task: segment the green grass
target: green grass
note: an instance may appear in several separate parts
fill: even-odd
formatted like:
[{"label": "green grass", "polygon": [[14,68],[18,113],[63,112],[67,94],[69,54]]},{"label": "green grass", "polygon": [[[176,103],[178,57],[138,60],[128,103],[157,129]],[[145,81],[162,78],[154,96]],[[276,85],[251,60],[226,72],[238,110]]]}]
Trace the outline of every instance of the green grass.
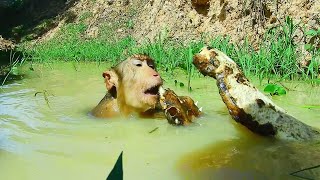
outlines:
[{"label": "green grass", "polygon": [[293,36],[298,26],[294,24],[288,17],[286,23],[280,26],[271,29],[266,33],[258,51],[255,51],[248,41],[241,44],[235,44],[230,42],[229,38],[216,37],[206,44],[204,41],[191,42],[187,44],[173,41],[163,34],[153,41],[147,40],[143,43],[139,44],[131,37],[126,37],[119,39],[115,38],[111,28],[107,25],[100,29],[98,38],[88,38],[84,36],[87,27],[84,23],[74,24],[69,24],[63,27],[55,37],[48,41],[24,48],[25,51],[32,56],[31,61],[50,62],[59,60],[66,61],[98,61],[96,62],[108,61],[114,64],[122,60],[135,53],[146,53],[156,60],[158,68],[170,72],[178,67],[186,70],[190,76],[196,72],[192,64],[192,56],[200,50],[205,44],[216,48],[227,54],[231,58],[241,67],[246,75],[255,76],[262,80],[263,78],[293,79],[299,78],[313,80],[318,78],[319,74],[319,60],[320,54],[319,49],[312,49],[312,59],[308,68],[304,70],[299,69],[297,60],[300,55],[296,43],[294,45]]}]

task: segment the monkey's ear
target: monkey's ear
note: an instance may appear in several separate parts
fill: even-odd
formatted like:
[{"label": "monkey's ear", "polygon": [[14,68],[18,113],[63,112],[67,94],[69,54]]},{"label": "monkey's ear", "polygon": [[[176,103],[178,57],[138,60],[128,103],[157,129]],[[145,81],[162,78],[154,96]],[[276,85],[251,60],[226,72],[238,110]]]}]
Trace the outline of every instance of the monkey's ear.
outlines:
[{"label": "monkey's ear", "polygon": [[112,89],[113,87],[118,88],[118,76],[112,69],[111,71],[107,71],[102,74],[103,78],[104,77],[106,85],[106,87],[108,91]]}]

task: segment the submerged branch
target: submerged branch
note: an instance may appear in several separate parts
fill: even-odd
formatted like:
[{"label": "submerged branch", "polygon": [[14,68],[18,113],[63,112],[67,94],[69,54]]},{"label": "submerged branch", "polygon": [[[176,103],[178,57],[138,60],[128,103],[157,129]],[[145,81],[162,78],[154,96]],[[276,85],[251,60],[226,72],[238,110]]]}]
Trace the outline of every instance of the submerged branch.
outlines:
[{"label": "submerged branch", "polygon": [[297,174],[297,173],[305,171],[314,169],[319,168],[320,168],[320,165],[315,165],[317,166],[314,166],[302,169],[294,172],[290,173],[290,175],[304,179],[310,180],[314,180],[314,179],[301,176]]},{"label": "submerged branch", "polygon": [[37,95],[42,93],[45,101],[48,107],[51,108],[50,106],[50,102],[48,98],[48,94],[49,95],[47,91],[48,90],[45,90],[37,92],[34,94],[34,97],[38,96]]},{"label": "submerged branch", "polygon": [[160,128],[158,127],[155,128],[149,132],[150,134],[154,132]]}]

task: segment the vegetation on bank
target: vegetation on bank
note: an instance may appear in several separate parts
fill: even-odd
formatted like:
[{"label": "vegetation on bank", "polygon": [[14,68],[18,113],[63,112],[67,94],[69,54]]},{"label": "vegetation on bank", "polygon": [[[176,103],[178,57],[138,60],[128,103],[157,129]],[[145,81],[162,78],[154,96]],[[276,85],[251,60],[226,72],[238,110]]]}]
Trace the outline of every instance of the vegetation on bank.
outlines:
[{"label": "vegetation on bank", "polygon": [[[174,41],[167,37],[165,31],[154,41],[147,40],[140,44],[136,40],[129,36],[119,39],[114,36],[109,26],[104,26],[100,31],[98,37],[94,38],[86,37],[85,32],[88,26],[84,23],[71,23],[61,28],[59,32],[54,37],[47,41],[35,44],[31,46],[26,44],[21,46],[21,50],[30,55],[30,61],[47,62],[51,62],[59,60],[68,61],[97,61],[95,62],[109,61],[115,64],[116,63],[135,53],[144,53],[148,54],[156,60],[158,67],[169,72],[178,67],[187,70],[188,74],[193,74],[194,69],[192,65],[192,56],[200,50],[205,44],[216,48],[224,52],[234,60],[243,70],[246,75],[252,76],[256,76],[260,79],[268,78],[291,79],[308,79],[314,82],[319,82],[320,51],[317,43],[306,44],[305,48],[311,56],[310,63],[303,69],[299,63],[304,57],[302,50],[294,41],[294,35],[297,30],[298,26],[288,17],[285,24],[269,29],[265,35],[257,50],[247,41],[238,44],[230,42],[228,37],[217,37],[208,42],[203,40],[186,43]],[[306,36],[311,36],[316,40],[312,42],[318,42],[320,35],[320,29],[306,32]]]}]

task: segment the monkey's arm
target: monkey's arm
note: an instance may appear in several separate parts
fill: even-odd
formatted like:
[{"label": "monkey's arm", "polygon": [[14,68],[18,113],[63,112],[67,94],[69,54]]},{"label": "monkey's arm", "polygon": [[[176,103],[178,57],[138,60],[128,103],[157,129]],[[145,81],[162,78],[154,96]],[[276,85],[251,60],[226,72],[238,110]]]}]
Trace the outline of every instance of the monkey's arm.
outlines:
[{"label": "monkey's arm", "polygon": [[194,117],[199,117],[201,113],[201,109],[200,109],[195,105],[193,100],[190,97],[186,96],[177,96],[172,90],[168,89],[164,89],[161,87],[159,91],[160,97],[160,104],[164,112],[164,114],[170,124],[179,125],[187,125],[191,123],[192,123],[193,116]]},{"label": "monkey's arm", "polygon": [[99,103],[91,112],[93,116],[101,118],[106,118],[113,117],[119,115],[119,110],[118,106],[117,101],[114,97],[112,97],[110,93],[107,93]]}]

